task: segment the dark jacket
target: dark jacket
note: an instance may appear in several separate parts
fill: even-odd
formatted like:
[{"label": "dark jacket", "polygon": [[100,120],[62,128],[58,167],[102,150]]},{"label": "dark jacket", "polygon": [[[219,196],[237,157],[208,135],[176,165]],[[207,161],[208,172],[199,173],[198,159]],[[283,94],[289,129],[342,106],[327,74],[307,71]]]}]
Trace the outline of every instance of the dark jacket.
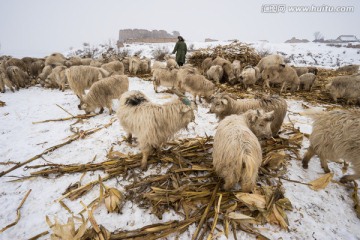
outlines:
[{"label": "dark jacket", "polygon": [[185,63],[185,58],[187,51],[187,46],[185,42],[183,41],[177,41],[177,42],[172,53],[173,55],[176,51],[176,62],[179,63]]}]

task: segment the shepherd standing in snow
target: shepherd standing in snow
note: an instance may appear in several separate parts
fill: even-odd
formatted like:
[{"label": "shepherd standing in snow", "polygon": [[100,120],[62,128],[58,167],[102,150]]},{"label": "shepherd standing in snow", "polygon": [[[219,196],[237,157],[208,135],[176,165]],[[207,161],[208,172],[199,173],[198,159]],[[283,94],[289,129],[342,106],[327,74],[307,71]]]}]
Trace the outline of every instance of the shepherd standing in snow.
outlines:
[{"label": "shepherd standing in snow", "polygon": [[176,44],[172,53],[173,54],[177,53],[176,54],[176,62],[177,62],[179,66],[183,66],[183,65],[185,62],[185,58],[187,51],[187,46],[185,42],[183,37],[179,36],[178,35],[178,40]]}]

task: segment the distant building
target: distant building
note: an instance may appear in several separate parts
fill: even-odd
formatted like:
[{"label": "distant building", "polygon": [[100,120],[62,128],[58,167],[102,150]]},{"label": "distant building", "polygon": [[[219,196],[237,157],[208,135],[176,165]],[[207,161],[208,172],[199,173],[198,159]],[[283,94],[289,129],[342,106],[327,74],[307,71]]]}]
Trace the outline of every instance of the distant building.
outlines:
[{"label": "distant building", "polygon": [[219,40],[209,38],[205,38],[205,42],[215,42]]},{"label": "distant building", "polygon": [[164,30],[154,30],[150,31],[145,29],[123,29],[119,31],[119,38],[117,42],[117,47],[122,47],[124,43],[156,43],[175,42],[177,41],[177,37],[181,34],[177,31],[173,31],[172,34],[169,33]]},{"label": "distant building", "polygon": [[360,42],[359,38],[358,40],[357,37],[354,35],[340,35],[339,37],[334,40],[334,42],[348,43],[351,42]]}]

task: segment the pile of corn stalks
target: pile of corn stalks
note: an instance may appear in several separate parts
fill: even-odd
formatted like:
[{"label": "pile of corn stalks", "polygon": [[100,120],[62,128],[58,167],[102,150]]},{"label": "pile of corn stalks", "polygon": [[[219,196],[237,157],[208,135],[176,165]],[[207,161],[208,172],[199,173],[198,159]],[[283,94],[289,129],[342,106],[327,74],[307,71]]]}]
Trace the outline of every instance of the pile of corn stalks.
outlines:
[{"label": "pile of corn stalks", "polygon": [[[284,229],[288,229],[288,222],[285,211],[292,209],[290,201],[284,197],[284,190],[281,185],[283,180],[291,181],[283,176],[286,172],[286,164],[291,155],[296,157],[300,148],[303,134],[288,125],[280,138],[268,140],[263,149],[263,161],[256,190],[251,194],[236,191],[226,192],[221,189],[223,182],[216,175],[213,170],[211,152],[213,141],[212,137],[183,139],[174,141],[167,144],[166,149],[150,157],[149,162],[150,167],[168,169],[165,174],[154,175],[148,176],[142,179],[134,175],[134,170],[140,168],[141,154],[129,155],[110,149],[107,155],[107,160],[100,163],[91,163],[79,165],[71,165],[53,164],[28,166],[27,169],[41,169],[31,173],[31,176],[56,177],[66,174],[101,170],[108,174],[104,178],[82,185],[78,182],[68,187],[59,201],[67,210],[71,212],[62,201],[65,197],[71,200],[79,199],[97,185],[103,186],[102,182],[121,175],[134,179],[133,183],[125,187],[125,200],[137,203],[140,208],[148,209],[160,219],[165,212],[173,210],[183,217],[183,221],[174,221],[152,225],[130,231],[116,231],[109,234],[104,230],[102,236],[111,236],[111,239],[141,239],[145,237],[149,239],[155,239],[173,234],[181,234],[194,222],[197,226],[193,239],[200,239],[206,236],[210,237],[219,234],[229,235],[231,230],[236,237],[236,230],[242,230],[265,239],[256,229],[254,225],[269,223],[278,225]],[[100,227],[92,219],[92,229],[76,231],[71,227],[74,236],[80,233],[87,237],[91,232],[99,235]],[[91,212],[101,201],[103,193],[99,197],[83,209]],[[49,226],[63,228],[61,224],[57,222],[53,224],[48,220]],[[73,226],[73,219],[64,225]],[[115,209],[119,205],[113,205]],[[78,239],[90,239],[82,237]],[[95,227],[99,231],[94,231]]]},{"label": "pile of corn stalks", "polygon": [[204,59],[208,57],[214,57],[219,56],[224,58],[232,62],[235,60],[240,60],[242,66],[252,65],[253,66],[257,65],[261,58],[255,49],[248,44],[243,43],[239,42],[233,42],[228,45],[222,45],[224,46],[219,45],[215,47],[209,47],[205,49],[199,49],[193,52],[187,61],[195,66],[200,67]]}]

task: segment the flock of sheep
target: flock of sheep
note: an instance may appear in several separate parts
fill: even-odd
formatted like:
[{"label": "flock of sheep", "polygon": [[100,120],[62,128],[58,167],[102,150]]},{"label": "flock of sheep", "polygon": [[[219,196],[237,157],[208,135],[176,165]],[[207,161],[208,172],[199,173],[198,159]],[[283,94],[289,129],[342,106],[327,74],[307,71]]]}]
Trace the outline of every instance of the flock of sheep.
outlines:
[{"label": "flock of sheep", "polygon": [[[280,83],[280,93],[302,89],[310,91],[316,79],[317,69],[310,67],[295,68],[286,64],[283,57],[279,55],[270,55],[262,58],[256,66],[246,66],[242,68],[240,61],[236,60],[232,63],[222,57],[206,58],[199,69],[189,64],[179,67],[174,59],[167,55],[164,62],[154,61],[151,65],[151,60],[147,58],[141,59],[137,56],[127,57],[121,60],[111,59],[104,61],[87,58],[72,57],[68,59],[58,52],[43,59],[25,58],[21,59],[11,58],[2,58],[0,66],[0,91],[4,93],[6,87],[13,91],[36,83],[46,87],[57,87],[63,91],[67,84],[80,101],[78,107],[87,113],[94,112],[99,108],[102,114],[105,107],[112,114],[112,99],[119,99],[119,106],[116,113],[121,125],[128,135],[127,139],[131,144],[133,135],[137,138],[142,155],[141,168],[146,170],[148,157],[164,143],[194,120],[198,102],[202,104],[202,98],[211,103],[210,112],[214,113],[220,121],[214,138],[213,151],[213,163],[216,174],[225,180],[224,189],[229,190],[239,182],[243,191],[251,192],[255,186],[259,168],[262,161],[261,139],[276,137],[281,127],[287,111],[287,103],[282,97],[265,95],[256,99],[234,99],[230,94],[217,92],[218,83],[242,84],[245,88],[255,84],[262,79],[264,89]],[[340,111],[308,113],[314,120],[313,131],[310,137],[310,146],[303,160],[303,167],[307,169],[310,158],[315,154],[320,157],[321,165],[325,172],[329,172],[327,160],[337,161],[341,159],[352,162],[355,174],[345,176],[340,180],[344,182],[360,178],[360,139],[357,133],[360,129],[360,111]],[[165,104],[152,103],[141,91],[129,91],[129,80],[126,73],[135,75],[141,73],[151,73],[155,92],[157,92],[159,86],[171,88],[179,97]],[[356,74],[358,67],[351,67],[354,74],[334,78],[326,87],[335,101],[339,98],[345,98],[348,102],[360,100],[360,75]],[[186,91],[193,96],[191,101],[185,95]]]}]

